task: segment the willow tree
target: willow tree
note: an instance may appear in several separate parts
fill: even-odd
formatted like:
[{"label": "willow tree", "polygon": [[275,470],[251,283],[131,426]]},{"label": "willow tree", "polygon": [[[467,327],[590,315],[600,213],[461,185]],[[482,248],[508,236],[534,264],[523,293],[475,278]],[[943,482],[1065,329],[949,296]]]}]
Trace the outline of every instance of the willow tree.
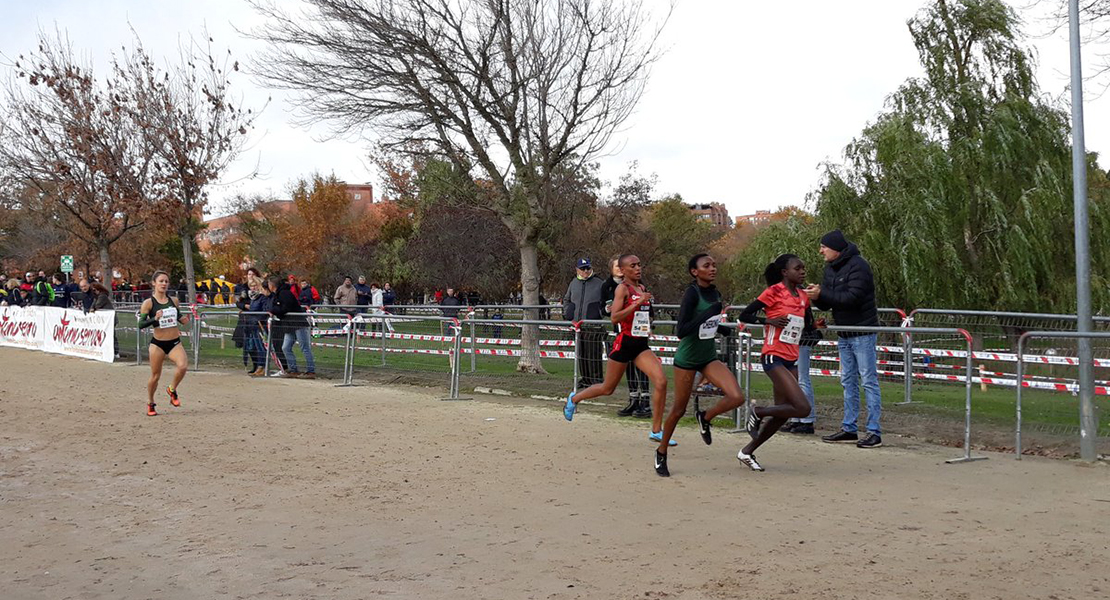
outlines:
[{"label": "willow tree", "polygon": [[[1055,311],[1072,310],[1074,285],[1069,131],[1065,112],[1042,98],[1033,75],[1033,64],[1013,11],[1000,0],[936,0],[908,22],[925,75],[908,81],[889,98],[887,110],[846,148],[844,165],[830,167],[817,201],[818,220],[824,228],[841,227],[862,246],[875,271],[880,300],[907,308],[923,306]],[[1105,200],[1091,205],[1092,230],[1105,230],[1110,216]],[[1093,250],[1093,264],[1105,265],[1110,258],[1110,244]],[[1107,306],[1103,285],[1098,305]]]},{"label": "willow tree", "polygon": [[[538,304],[540,288],[539,251],[558,196],[556,178],[573,162],[586,163],[606,150],[615,131],[627,120],[642,93],[657,52],[657,31],[639,0],[303,0],[300,14],[292,14],[262,0],[253,3],[269,22],[253,34],[270,45],[259,74],[275,86],[299,92],[299,106],[306,121],[328,121],[338,134],[368,134],[399,150],[427,144],[483,189],[470,195],[485,201],[512,233],[520,255],[522,296],[526,304]],[[529,327],[523,331],[520,370],[541,371],[537,329]]]}]

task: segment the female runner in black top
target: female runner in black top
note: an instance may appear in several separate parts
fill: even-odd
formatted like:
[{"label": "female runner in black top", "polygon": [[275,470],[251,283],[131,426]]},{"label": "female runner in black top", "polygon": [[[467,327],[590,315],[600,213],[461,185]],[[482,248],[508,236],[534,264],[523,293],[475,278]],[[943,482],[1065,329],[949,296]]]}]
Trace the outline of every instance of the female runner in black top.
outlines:
[{"label": "female runner in black top", "polygon": [[713,418],[738,408],[746,401],[735,376],[718,358],[715,339],[722,329],[724,308],[720,294],[714,285],[717,271],[715,260],[707,254],[699,254],[689,259],[688,270],[695,279],[687,288],[680,305],[675,333],[680,340],[674,359],[675,396],[673,405],[664,425],[662,438],[656,451],[655,466],[658,476],[669,476],[666,460],[668,443],[679,421],[685,413],[693,388],[695,377],[699,372],[724,393],[724,397],[706,411],[697,411],[695,415],[703,441],[708,445],[712,443],[710,424]]},{"label": "female runner in black top", "polygon": [[165,271],[156,271],[152,277],[153,295],[142,303],[138,325],[139,329],[154,326],[149,348],[151,374],[148,384],[148,416],[158,416],[155,408],[154,395],[159,383],[164,360],[167,356],[176,366],[173,382],[167,389],[171,404],[177,408],[181,404],[176,389],[187,372],[188,360],[187,354],[180,342],[180,331],[177,325],[189,323],[188,317],[181,314],[178,301],[168,296],[169,276]]}]

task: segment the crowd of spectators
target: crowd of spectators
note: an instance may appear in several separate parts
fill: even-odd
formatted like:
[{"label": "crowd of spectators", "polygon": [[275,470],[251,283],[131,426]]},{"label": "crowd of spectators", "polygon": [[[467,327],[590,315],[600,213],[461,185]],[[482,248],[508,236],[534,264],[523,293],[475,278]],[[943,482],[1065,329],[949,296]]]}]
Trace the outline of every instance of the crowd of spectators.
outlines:
[{"label": "crowd of spectators", "polygon": [[54,273],[48,280],[45,271],[27,271],[23,277],[9,277],[5,274],[0,274],[0,306],[49,306],[82,310],[87,313],[99,310],[112,310],[114,307],[110,291],[99,281],[80,275],[72,279],[61,273]]}]

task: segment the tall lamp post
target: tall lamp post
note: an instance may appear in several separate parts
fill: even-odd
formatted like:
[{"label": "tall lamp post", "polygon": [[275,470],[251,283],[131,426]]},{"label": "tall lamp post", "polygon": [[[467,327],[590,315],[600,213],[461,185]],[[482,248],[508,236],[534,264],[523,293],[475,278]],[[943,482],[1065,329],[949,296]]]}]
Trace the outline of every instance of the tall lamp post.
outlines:
[{"label": "tall lamp post", "polygon": [[[1090,273],[1087,162],[1085,149],[1080,26],[1078,0],[1069,0],[1070,62],[1071,66],[1073,165],[1073,195],[1075,230],[1077,329],[1078,333],[1090,333],[1093,329],[1090,290]],[[1097,418],[1095,414],[1093,400],[1093,357],[1090,339],[1080,338],[1078,342],[1080,420],[1080,459],[1087,461],[1096,461]]]}]

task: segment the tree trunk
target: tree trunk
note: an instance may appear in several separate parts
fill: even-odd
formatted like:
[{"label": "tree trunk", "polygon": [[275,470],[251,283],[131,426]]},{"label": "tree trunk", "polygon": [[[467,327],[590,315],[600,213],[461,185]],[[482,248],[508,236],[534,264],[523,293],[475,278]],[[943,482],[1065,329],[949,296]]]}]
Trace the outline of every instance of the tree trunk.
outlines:
[{"label": "tree trunk", "polygon": [[192,233],[183,233],[180,235],[182,244],[184,265],[185,265],[185,275],[188,298],[188,304],[195,304],[197,296],[196,293],[195,277],[192,253]]},{"label": "tree trunk", "polygon": [[[519,242],[521,261],[521,276],[522,304],[527,305],[539,305],[540,281],[538,259],[538,250],[534,239],[524,239]],[[532,325],[522,326],[521,355],[517,368],[520,372],[546,374],[541,363],[539,345],[540,334],[538,326]],[[523,313],[529,319],[539,319],[538,310],[527,310]]]},{"label": "tree trunk", "polygon": [[111,262],[108,243],[102,241],[98,246],[102,272],[103,285],[111,291],[112,290],[113,272],[113,268]]}]

